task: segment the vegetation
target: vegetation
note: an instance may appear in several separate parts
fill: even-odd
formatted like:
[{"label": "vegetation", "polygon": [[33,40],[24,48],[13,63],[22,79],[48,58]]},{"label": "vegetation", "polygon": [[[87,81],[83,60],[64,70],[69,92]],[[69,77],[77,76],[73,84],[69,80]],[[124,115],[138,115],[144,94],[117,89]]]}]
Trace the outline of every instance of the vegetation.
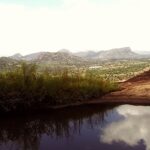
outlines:
[{"label": "vegetation", "polygon": [[100,67],[98,68],[90,68],[87,70],[85,71],[91,74],[97,78],[99,77],[103,78],[108,79],[115,82],[126,80],[127,80],[141,73],[150,69],[150,60],[146,60],[146,59],[144,60],[140,60],[122,61],[118,61],[106,62],[99,65],[94,65]]},{"label": "vegetation", "polygon": [[23,63],[22,61],[14,60],[11,58],[1,58],[0,61],[0,110],[5,112],[32,109],[36,109],[57,105],[75,103],[80,101],[84,101],[96,98],[101,96],[109,92],[116,90],[117,88],[116,82],[126,80],[135,76],[141,73],[150,68],[150,59],[130,60],[125,60],[99,61],[91,62],[83,64],[77,65],[66,64],[60,63],[61,64],[42,63],[30,64],[33,62],[29,62]]},{"label": "vegetation", "polygon": [[80,71],[70,72],[66,69],[58,73],[50,73],[46,71],[42,73],[37,72],[37,67],[33,64],[27,64],[23,63],[21,68],[13,71],[7,72],[1,72],[0,75],[0,110],[5,112],[14,111],[20,111],[30,109],[37,109],[43,107],[55,105],[74,103],[80,101],[89,100],[103,95],[111,91],[116,90],[117,86],[116,84],[112,83],[108,80],[105,80],[101,78],[96,78],[89,73],[85,74],[80,73]]}]

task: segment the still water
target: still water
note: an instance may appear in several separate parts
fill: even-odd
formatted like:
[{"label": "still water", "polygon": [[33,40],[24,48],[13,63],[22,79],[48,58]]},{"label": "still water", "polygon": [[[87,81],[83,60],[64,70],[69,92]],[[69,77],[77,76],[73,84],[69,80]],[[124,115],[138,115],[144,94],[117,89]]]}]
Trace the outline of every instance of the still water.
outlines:
[{"label": "still water", "polygon": [[0,150],[150,150],[150,106],[141,106],[125,105],[121,105],[115,107],[107,108],[103,106],[96,106],[90,107],[86,106],[78,108],[70,108],[63,110],[59,110],[39,115],[19,117],[3,118],[0,119]]}]

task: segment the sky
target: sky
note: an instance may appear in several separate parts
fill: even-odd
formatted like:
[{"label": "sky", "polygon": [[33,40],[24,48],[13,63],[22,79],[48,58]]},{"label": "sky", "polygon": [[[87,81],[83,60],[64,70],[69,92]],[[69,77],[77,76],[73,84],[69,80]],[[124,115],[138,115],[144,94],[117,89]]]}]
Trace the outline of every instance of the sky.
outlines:
[{"label": "sky", "polygon": [[0,0],[0,55],[9,56],[15,53],[27,54],[42,51],[56,51],[62,49],[68,49],[72,51],[101,50],[105,50],[118,47],[123,47],[130,46],[134,50],[146,51],[150,51],[150,21],[149,17],[150,11],[150,0]]}]

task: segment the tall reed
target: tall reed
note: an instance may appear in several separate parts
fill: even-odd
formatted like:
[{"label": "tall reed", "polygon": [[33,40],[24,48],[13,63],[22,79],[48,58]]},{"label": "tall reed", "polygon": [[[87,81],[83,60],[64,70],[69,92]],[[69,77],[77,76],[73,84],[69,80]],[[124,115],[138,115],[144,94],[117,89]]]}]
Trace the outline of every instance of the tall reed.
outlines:
[{"label": "tall reed", "polygon": [[10,72],[0,73],[0,111],[5,111],[22,110],[30,108],[38,108],[46,106],[75,103],[81,101],[91,100],[95,98],[99,97],[109,92],[116,90],[117,86],[109,81],[101,78],[96,78],[88,74],[83,74],[78,71],[74,72],[70,72],[66,69],[60,73],[54,74],[46,72],[41,73],[37,73],[37,68],[35,64],[22,64],[21,69],[15,70]]}]

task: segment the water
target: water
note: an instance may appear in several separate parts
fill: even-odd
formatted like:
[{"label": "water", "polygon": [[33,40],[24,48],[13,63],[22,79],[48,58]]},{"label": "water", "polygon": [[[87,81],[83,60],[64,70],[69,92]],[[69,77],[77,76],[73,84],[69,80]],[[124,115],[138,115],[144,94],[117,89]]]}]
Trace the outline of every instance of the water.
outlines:
[{"label": "water", "polygon": [[55,112],[51,112],[44,114],[31,116],[17,117],[6,118],[0,119],[0,150],[150,150],[150,106],[143,106],[121,105],[113,108],[96,106],[90,107],[86,106],[78,108],[73,108],[62,110]]}]

